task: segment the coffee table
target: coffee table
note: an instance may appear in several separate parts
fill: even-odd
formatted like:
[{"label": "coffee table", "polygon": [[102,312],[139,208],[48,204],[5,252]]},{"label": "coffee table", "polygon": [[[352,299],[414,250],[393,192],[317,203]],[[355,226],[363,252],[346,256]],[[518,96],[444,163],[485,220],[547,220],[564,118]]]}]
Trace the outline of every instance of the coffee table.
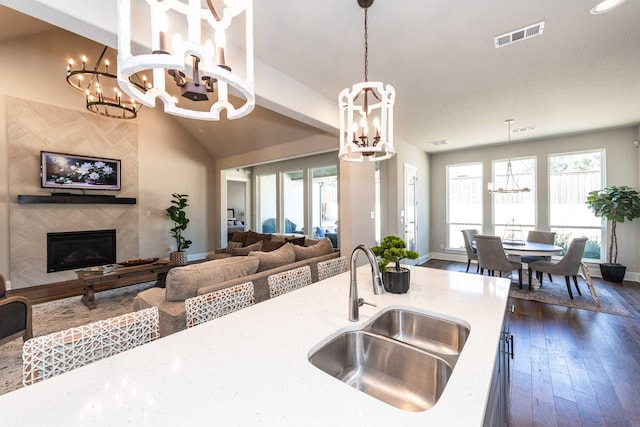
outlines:
[{"label": "coffee table", "polygon": [[127,267],[119,266],[114,271],[104,274],[89,273],[81,271],[77,271],[78,278],[84,282],[84,291],[81,301],[90,309],[96,309],[95,292],[105,290],[117,288],[157,280],[156,286],[160,287],[164,287],[166,275],[170,269],[178,265],[167,259],[160,259],[152,263]]}]

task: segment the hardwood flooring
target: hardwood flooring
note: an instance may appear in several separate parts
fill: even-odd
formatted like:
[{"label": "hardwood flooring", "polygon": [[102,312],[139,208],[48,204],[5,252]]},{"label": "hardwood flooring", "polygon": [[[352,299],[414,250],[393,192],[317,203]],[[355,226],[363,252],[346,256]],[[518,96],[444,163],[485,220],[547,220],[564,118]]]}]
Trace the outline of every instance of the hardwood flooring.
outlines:
[{"label": "hardwood flooring", "polygon": [[[516,310],[509,322],[514,337],[515,357],[512,366],[512,374],[510,408],[510,426],[640,426],[640,284],[636,282],[610,283],[594,277],[596,288],[605,288],[626,308],[636,317],[630,318],[512,298]],[[465,272],[466,263],[432,260],[422,265],[428,267]],[[564,278],[554,277],[554,281],[564,282]],[[474,264],[469,272],[475,272]]]}]

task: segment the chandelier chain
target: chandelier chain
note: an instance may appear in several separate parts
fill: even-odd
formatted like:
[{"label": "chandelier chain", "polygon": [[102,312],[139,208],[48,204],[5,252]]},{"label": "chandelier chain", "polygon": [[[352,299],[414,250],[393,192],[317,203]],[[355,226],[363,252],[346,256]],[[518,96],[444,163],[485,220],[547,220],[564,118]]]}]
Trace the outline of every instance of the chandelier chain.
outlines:
[{"label": "chandelier chain", "polygon": [[365,75],[364,81],[368,83],[368,9],[365,8],[364,13],[364,35],[365,41],[364,45],[365,49],[364,62],[364,77]]}]

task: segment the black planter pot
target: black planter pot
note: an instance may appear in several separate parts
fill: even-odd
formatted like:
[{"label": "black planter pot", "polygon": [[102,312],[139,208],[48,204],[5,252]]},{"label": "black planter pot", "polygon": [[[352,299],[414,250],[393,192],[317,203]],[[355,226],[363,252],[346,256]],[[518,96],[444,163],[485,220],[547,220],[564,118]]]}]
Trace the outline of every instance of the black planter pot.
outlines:
[{"label": "black planter pot", "polygon": [[602,263],[600,266],[601,275],[604,280],[615,283],[621,283],[624,278],[626,270],[626,266],[620,264],[616,264]]},{"label": "black planter pot", "polygon": [[401,268],[400,271],[392,270],[387,271],[382,273],[383,277],[383,282],[385,290],[390,293],[399,294],[405,293],[409,290],[410,282],[410,270],[406,268]]}]

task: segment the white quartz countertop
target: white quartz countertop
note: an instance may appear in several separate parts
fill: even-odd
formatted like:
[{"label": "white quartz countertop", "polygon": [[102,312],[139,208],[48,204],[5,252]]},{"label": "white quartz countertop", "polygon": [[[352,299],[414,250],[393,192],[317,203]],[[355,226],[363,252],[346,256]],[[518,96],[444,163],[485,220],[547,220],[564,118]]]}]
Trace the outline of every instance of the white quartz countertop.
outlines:
[{"label": "white quartz countertop", "polygon": [[[373,296],[370,269],[367,264],[357,270],[359,295],[378,307],[360,307],[360,321],[355,323],[348,321],[349,272],[345,273],[215,320],[19,390],[0,396],[0,422],[3,427],[32,425],[61,426],[83,425],[100,426],[146,425],[287,426],[482,426],[509,288],[510,280],[420,267],[411,267],[411,285],[408,294]],[[471,327],[469,337],[440,400],[430,409],[423,412],[407,412],[384,403],[339,381],[310,364],[308,357],[311,351],[341,330],[358,329],[380,311],[390,307],[406,307],[466,323]]]}]

